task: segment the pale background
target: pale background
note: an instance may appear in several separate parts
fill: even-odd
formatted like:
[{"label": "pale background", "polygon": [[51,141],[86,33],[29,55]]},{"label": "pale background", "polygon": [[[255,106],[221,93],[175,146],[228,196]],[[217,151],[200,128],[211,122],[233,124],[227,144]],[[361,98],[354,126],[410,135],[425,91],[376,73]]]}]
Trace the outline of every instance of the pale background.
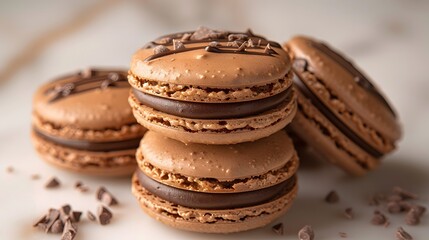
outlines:
[{"label": "pale background", "polygon": [[[366,200],[372,193],[389,191],[393,186],[398,185],[419,193],[425,206],[429,204],[429,163],[428,159],[429,127],[429,84],[428,80],[429,48],[429,1],[418,0],[348,1],[199,1],[110,1],[92,0],[88,1],[42,0],[36,1],[0,0],[0,226],[0,239],[60,239],[55,235],[45,235],[32,229],[31,224],[50,207],[58,207],[67,202],[77,210],[95,210],[97,203],[93,195],[95,188],[104,184],[119,198],[121,205],[113,210],[115,215],[111,225],[104,227],[85,221],[80,224],[79,240],[98,239],[297,239],[296,232],[305,224],[313,225],[317,239],[340,239],[338,232],[346,232],[350,239],[393,239],[396,226],[403,225],[403,216],[389,216],[391,224],[388,228],[373,226],[369,223],[374,208],[367,206]],[[302,168],[300,174],[300,192],[291,211],[279,221],[285,224],[285,236],[275,236],[269,227],[245,233],[229,235],[215,235],[197,234],[170,229],[146,216],[138,207],[130,192],[129,179],[100,179],[74,175],[47,166],[37,158],[29,141],[31,98],[37,86],[61,74],[89,66],[128,66],[131,54],[149,40],[166,33],[195,29],[200,25],[233,30],[244,30],[249,27],[255,31],[281,43],[296,34],[308,34],[325,40],[345,52],[368,73],[390,98],[400,114],[405,134],[396,152],[385,159],[380,169],[360,179],[346,177],[341,171],[324,164]],[[417,239],[429,239],[429,217],[425,215],[419,227],[404,226]],[[335,205],[323,203],[323,196],[332,188],[340,192],[341,202]],[[64,185],[58,190],[44,190],[43,185],[50,176],[58,176]],[[73,189],[75,180],[81,180],[92,188],[89,194],[81,194]],[[355,220],[345,220],[341,213],[347,207],[353,207],[356,213]],[[29,180],[32,173],[39,173],[42,177],[39,181]],[[4,169],[12,165],[16,171],[9,175]]]}]

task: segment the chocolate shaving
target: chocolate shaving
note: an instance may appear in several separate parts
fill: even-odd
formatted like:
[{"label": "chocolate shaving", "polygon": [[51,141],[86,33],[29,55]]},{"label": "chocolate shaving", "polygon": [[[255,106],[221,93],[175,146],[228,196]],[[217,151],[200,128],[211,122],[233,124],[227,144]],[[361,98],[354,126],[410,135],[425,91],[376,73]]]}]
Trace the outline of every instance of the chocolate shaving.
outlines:
[{"label": "chocolate shaving", "polygon": [[165,37],[163,38],[158,40],[157,42],[160,44],[168,44],[172,42],[174,40],[170,37]]},{"label": "chocolate shaving", "polygon": [[302,73],[306,71],[307,71],[308,63],[305,59],[301,58],[297,58],[295,59],[294,59],[293,63],[293,67],[297,72]]},{"label": "chocolate shaving", "polygon": [[190,39],[192,35],[193,34],[187,33],[183,34],[183,36],[181,38],[182,41],[186,41],[190,40]]},{"label": "chocolate shaving", "polygon": [[183,49],[185,48],[185,46],[181,41],[177,40],[175,40],[174,38],[173,43],[174,50]]},{"label": "chocolate shaving", "polygon": [[389,213],[399,213],[407,211],[410,209],[410,204],[407,203],[403,201],[391,201],[387,203],[387,206],[386,206]]},{"label": "chocolate shaving", "polygon": [[79,222],[82,214],[82,212],[78,211],[74,211],[70,214],[70,218],[72,222]]},{"label": "chocolate shaving", "polygon": [[237,52],[240,52],[245,51],[247,44],[247,42],[243,42],[237,50]]},{"label": "chocolate shaving", "polygon": [[264,54],[265,53],[269,55],[277,54],[277,52],[272,49],[270,44],[268,43],[265,48],[264,50]]},{"label": "chocolate shaving", "polygon": [[353,219],[354,217],[354,213],[352,208],[346,208],[344,212],[344,216],[348,219]]},{"label": "chocolate shaving", "polygon": [[44,215],[36,221],[33,225],[33,227],[36,227],[43,231],[46,231],[47,227],[47,223],[49,222],[49,219],[47,214]]},{"label": "chocolate shaving", "polygon": [[81,181],[77,181],[74,186],[78,191],[82,192],[86,192],[90,189],[88,187],[84,186],[84,185]]},{"label": "chocolate shaving", "polygon": [[380,212],[381,211],[376,210],[375,212],[374,210],[374,214],[372,219],[371,222],[374,225],[384,225],[387,221],[387,219],[385,215]]},{"label": "chocolate shaving", "polygon": [[213,47],[217,47],[219,44],[219,42],[215,41],[213,41],[209,43],[208,46]]},{"label": "chocolate shaving", "polygon": [[347,233],[343,232],[339,232],[339,236],[342,238],[347,238],[348,237]]},{"label": "chocolate shaving", "polygon": [[421,217],[425,214],[426,210],[426,207],[419,205],[412,205],[409,210],[413,209],[418,215],[420,217]]},{"label": "chocolate shaving", "polygon": [[334,203],[338,203],[339,201],[339,196],[336,191],[331,191],[326,195],[325,200],[326,202],[332,204]]},{"label": "chocolate shaving", "polygon": [[307,225],[300,230],[299,229],[298,236],[299,240],[314,240],[315,235],[313,230],[311,226]]},{"label": "chocolate shaving", "polygon": [[70,219],[68,219],[65,221],[63,233],[61,237],[61,240],[72,240],[76,237],[77,233],[77,226],[73,223],[72,223]]},{"label": "chocolate shaving", "polygon": [[106,207],[101,205],[98,209],[98,219],[101,225],[105,225],[109,224],[113,216],[113,215],[110,210]]},{"label": "chocolate shaving", "polygon": [[52,188],[56,188],[60,186],[60,183],[58,179],[54,177],[52,178],[46,183],[45,188],[49,188],[48,189]]},{"label": "chocolate shaving", "polygon": [[420,223],[420,219],[421,215],[416,208],[411,208],[407,213],[405,217],[405,223],[408,225],[414,226],[419,224]]},{"label": "chocolate shaving", "polygon": [[229,34],[228,37],[228,41],[234,41],[238,40],[239,41],[246,41],[248,39],[248,35],[244,34]]},{"label": "chocolate shaving", "polygon": [[95,216],[92,212],[88,211],[87,212],[87,217],[89,220],[94,222],[97,221],[96,217]]},{"label": "chocolate shaving", "polygon": [[272,227],[272,231],[277,234],[279,235],[283,235],[284,234],[284,230],[283,223],[279,223],[277,224]]},{"label": "chocolate shaving", "polygon": [[105,187],[101,187],[97,190],[96,194],[96,198],[103,203],[109,206],[117,205],[118,203],[118,202],[114,196],[109,192],[107,190]]},{"label": "chocolate shaving", "polygon": [[162,45],[158,45],[160,46],[157,46],[154,48],[153,49],[154,54],[158,54],[170,51],[168,48]]},{"label": "chocolate shaving", "polygon": [[403,200],[407,200],[411,199],[414,200],[418,199],[418,196],[415,194],[407,191],[400,187],[394,187],[393,189],[393,193],[394,193],[402,197]]},{"label": "chocolate shaving", "polygon": [[77,74],[84,78],[88,78],[92,77],[95,73],[95,70],[91,68],[88,68],[84,69]]},{"label": "chocolate shaving", "polygon": [[59,219],[57,219],[52,225],[50,231],[51,233],[58,234],[63,232],[64,226],[63,222]]},{"label": "chocolate shaving", "polygon": [[236,48],[240,47],[241,43],[242,42],[234,41],[232,42],[227,42],[227,46],[230,47],[236,47]]},{"label": "chocolate shaving", "polygon": [[251,48],[255,47],[255,45],[252,39],[250,37],[247,41],[247,47]]},{"label": "chocolate shaving", "polygon": [[412,236],[401,227],[399,227],[396,232],[396,236],[397,240],[411,240],[413,239]]},{"label": "chocolate shaving", "polygon": [[190,38],[190,40],[199,40],[216,39],[225,38],[228,33],[226,32],[216,31],[203,26],[200,26],[192,35]]}]

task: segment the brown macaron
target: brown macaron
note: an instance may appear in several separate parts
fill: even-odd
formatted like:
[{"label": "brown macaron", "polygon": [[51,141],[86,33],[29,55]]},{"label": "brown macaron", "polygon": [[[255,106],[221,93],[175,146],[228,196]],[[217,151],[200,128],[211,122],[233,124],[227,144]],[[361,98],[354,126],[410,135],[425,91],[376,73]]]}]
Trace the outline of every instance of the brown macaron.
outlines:
[{"label": "brown macaron", "polygon": [[308,37],[298,36],[285,43],[284,47],[289,53],[293,61],[294,83],[298,93],[298,113],[290,127],[291,131],[326,159],[353,175],[361,175],[378,166],[382,157],[395,149],[395,145],[401,136],[401,129],[397,115],[390,104],[378,88],[359,70],[341,54],[322,42]]},{"label": "brown macaron", "polygon": [[32,137],[35,148],[41,157],[48,162],[59,167],[78,172],[99,175],[112,176],[127,175],[133,172],[135,168],[135,149],[139,146],[139,141],[145,133],[145,128],[137,123],[127,102],[130,87],[127,81],[126,72],[122,71],[105,69],[101,70],[93,69],[88,69],[80,72],[59,78],[40,87],[34,95],[32,121]]},{"label": "brown macaron", "polygon": [[170,226],[180,229],[197,232],[218,233],[238,232],[265,226],[283,214],[287,211],[296,195],[297,190],[296,173],[299,163],[292,142],[283,130],[268,137],[252,142],[241,143],[232,145],[209,145],[192,143],[186,144],[163,136],[150,130],[142,140],[136,156],[139,167],[132,180],[132,191],[145,212],[152,217]]},{"label": "brown macaron", "polygon": [[286,126],[296,114],[296,95],[292,87],[291,63],[287,54],[278,43],[270,41],[249,31],[240,33],[214,30],[202,27],[195,31],[168,35],[155,40],[136,52],[132,58],[129,74],[129,81],[133,88],[129,101],[135,116],[139,123],[151,130],[180,141],[210,144],[231,144],[256,140],[270,135]]}]

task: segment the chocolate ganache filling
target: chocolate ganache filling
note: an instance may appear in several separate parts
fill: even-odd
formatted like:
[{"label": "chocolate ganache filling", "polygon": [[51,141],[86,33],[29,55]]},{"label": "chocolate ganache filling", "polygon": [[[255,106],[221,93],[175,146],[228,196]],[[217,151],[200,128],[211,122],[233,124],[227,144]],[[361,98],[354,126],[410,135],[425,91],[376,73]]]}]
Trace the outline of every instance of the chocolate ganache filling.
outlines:
[{"label": "chocolate ganache filling", "polygon": [[46,134],[40,131],[33,127],[33,132],[39,137],[45,140],[61,146],[62,146],[79,150],[91,151],[96,152],[105,152],[125,150],[134,149],[138,147],[140,142],[141,138],[137,138],[118,141],[106,142],[94,142],[86,140],[82,140],[66,139]]},{"label": "chocolate ganache filling", "polygon": [[272,109],[290,98],[291,94],[292,88],[288,88],[287,90],[270,97],[262,99],[244,102],[226,103],[202,103],[181,101],[164,98],[148,94],[135,89],[132,90],[135,98],[141,103],[147,106],[169,114],[181,117],[201,119],[221,119],[245,117],[255,115]]},{"label": "chocolate ganache filling", "polygon": [[273,200],[291,191],[296,182],[296,177],[294,176],[283,182],[267,188],[247,192],[231,193],[209,193],[192,191],[175,188],[161,183],[154,180],[149,177],[140,170],[136,172],[140,185],[144,187],[147,191],[160,198],[179,205],[192,208],[203,209],[229,209],[253,206]]}]

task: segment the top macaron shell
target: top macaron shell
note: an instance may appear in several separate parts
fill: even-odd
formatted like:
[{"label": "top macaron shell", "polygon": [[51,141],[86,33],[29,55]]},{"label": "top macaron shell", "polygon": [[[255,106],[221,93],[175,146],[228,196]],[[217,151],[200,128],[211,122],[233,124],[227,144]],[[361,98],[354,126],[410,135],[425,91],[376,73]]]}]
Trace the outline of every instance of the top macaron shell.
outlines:
[{"label": "top macaron shell", "polygon": [[[127,101],[130,88],[127,83],[126,78],[126,72],[122,71],[100,71],[93,72],[92,78],[110,73],[115,74],[126,81],[113,83],[108,87],[108,79],[105,77],[94,82],[85,83],[81,85],[75,83],[83,80],[85,72],[63,77],[55,81],[46,84],[39,88],[34,96],[33,107],[33,123],[38,130],[49,135],[54,135],[71,139],[82,139],[101,142],[108,141],[116,141],[126,138],[133,138],[142,136],[142,127],[138,126]],[[115,87],[115,84],[121,85],[121,87]]]},{"label": "top macaron shell", "polygon": [[[137,51],[132,58],[129,79],[131,85],[142,92],[166,98],[194,102],[235,102],[255,100],[274,95],[288,88],[291,84],[291,76],[288,75],[291,65],[288,55],[278,43],[269,41],[250,32],[244,33],[213,32],[217,34],[224,34],[224,38],[215,38],[193,39],[193,31],[166,36],[152,42],[145,47]],[[216,49],[216,44],[222,44],[222,53],[208,50],[210,44]],[[247,34],[245,40],[234,42],[230,36],[241,35]],[[158,54],[153,51],[157,47],[163,47],[167,54]],[[243,44],[247,47],[242,51],[236,51],[238,44]],[[182,48],[177,51],[173,45],[179,40]],[[186,34],[191,35],[190,39],[180,41]],[[225,45],[235,43],[236,47],[230,49]],[[200,28],[197,32],[205,30]]]},{"label": "top macaron shell", "polygon": [[[395,143],[401,136],[401,128],[395,113],[377,88],[347,60],[337,54],[324,44],[316,40],[307,37],[299,36],[293,38],[285,44],[285,48],[290,54],[294,62],[295,71],[299,74],[302,80],[312,92],[317,93],[318,98],[344,123],[355,133],[366,142],[379,152],[383,154],[392,151],[395,147]],[[301,59],[305,61],[307,71],[312,74],[305,74],[299,73],[300,63]]]}]

